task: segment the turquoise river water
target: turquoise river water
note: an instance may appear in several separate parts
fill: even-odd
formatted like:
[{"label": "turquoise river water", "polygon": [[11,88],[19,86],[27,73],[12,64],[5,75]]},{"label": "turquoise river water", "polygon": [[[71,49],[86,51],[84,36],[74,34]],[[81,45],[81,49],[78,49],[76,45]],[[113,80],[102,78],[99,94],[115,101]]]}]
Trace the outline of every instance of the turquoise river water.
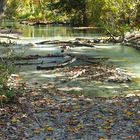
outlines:
[{"label": "turquoise river water", "polygon": [[[77,93],[78,92],[91,96],[109,96],[127,94],[134,94],[132,93],[139,94],[140,92],[140,51],[133,48],[124,46],[120,44],[102,44],[98,45],[95,45],[95,48],[79,47],[70,49],[69,51],[74,53],[78,53],[87,55],[94,56],[108,57],[109,59],[108,63],[116,65],[116,66],[125,70],[132,76],[133,82],[131,83],[125,83],[120,84],[114,83],[100,83],[93,81],[88,82],[84,81],[77,80],[79,81],[72,81],[65,83],[60,83],[60,78],[66,76],[62,73],[57,73],[54,71],[37,71],[34,66],[22,66],[22,68],[17,68],[17,72],[22,76],[24,80],[30,83],[35,83],[37,82],[43,84],[51,83],[55,83],[59,90],[63,90],[67,92],[73,92]],[[13,40],[17,43],[13,48],[17,54],[32,55],[43,55],[59,53],[62,51],[55,45],[38,45],[34,47],[30,47],[26,44],[30,43],[34,43],[46,40],[72,40],[78,37],[91,38],[95,38],[105,36],[102,34],[98,33],[98,30],[76,30],[72,27],[60,26],[32,26],[22,25],[18,23],[11,22],[7,22],[2,24],[1,28],[6,26],[6,27],[15,29],[17,31],[22,33],[19,40]],[[6,55],[4,47],[1,46],[1,50],[0,55],[2,56]]]}]

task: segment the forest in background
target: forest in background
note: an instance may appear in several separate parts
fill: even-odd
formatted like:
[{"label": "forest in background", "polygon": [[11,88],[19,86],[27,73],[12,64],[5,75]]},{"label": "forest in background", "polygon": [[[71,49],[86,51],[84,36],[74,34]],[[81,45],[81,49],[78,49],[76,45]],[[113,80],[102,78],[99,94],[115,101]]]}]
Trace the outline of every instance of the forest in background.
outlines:
[{"label": "forest in background", "polygon": [[6,19],[20,20],[37,21],[59,22],[64,23],[68,23],[74,26],[89,26],[102,27],[106,32],[110,33],[115,36],[120,36],[124,39],[124,32],[139,28],[140,18],[140,1],[138,0],[23,0],[7,0],[6,5],[5,12],[4,14]]}]

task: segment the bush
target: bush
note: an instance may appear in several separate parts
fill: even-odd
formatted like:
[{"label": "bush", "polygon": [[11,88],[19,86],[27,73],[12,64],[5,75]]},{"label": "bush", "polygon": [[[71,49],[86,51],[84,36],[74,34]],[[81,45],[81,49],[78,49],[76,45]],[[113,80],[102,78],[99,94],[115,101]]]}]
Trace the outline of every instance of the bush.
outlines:
[{"label": "bush", "polygon": [[12,100],[17,97],[18,97],[23,94],[23,91],[24,85],[21,87],[17,86],[16,80],[20,77],[19,76],[14,74],[15,75],[13,78],[13,74],[15,70],[13,66],[13,64],[8,62],[10,60],[14,60],[18,57],[16,56],[22,56],[25,51],[26,50],[24,50],[17,54],[13,48],[14,43],[13,43],[9,40],[10,41],[1,43],[2,46],[6,46],[4,47],[6,48],[4,54],[5,52],[7,60],[3,60],[1,57],[0,62],[0,102]]},{"label": "bush", "polygon": [[16,90],[14,87],[8,86],[8,81],[10,76],[13,71],[13,68],[12,68],[5,63],[1,62],[0,67],[0,102],[10,101],[16,97],[20,96],[21,94],[22,96],[23,90],[20,89],[19,91],[18,87]]}]

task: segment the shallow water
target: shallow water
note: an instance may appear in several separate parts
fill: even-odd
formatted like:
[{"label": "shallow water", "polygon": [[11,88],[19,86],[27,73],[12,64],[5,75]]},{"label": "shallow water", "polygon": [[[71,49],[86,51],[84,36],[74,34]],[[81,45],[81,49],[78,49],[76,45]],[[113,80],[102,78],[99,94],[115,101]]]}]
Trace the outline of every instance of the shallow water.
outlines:
[{"label": "shallow water", "polygon": [[[138,50],[118,44],[103,44],[95,46],[95,48],[80,47],[74,48],[69,50],[70,53],[78,53],[92,56],[107,57],[109,58],[108,64],[115,64],[116,66],[126,70],[132,77],[134,82],[130,83],[123,84],[107,83],[101,83],[93,81],[88,81],[84,82],[79,79],[75,81],[63,82],[63,78],[67,77],[63,72],[59,73],[55,71],[36,71],[36,65],[28,66],[16,67],[16,71],[22,75],[23,79],[28,81],[30,83],[40,83],[45,85],[49,83],[55,83],[59,90],[63,90],[72,93],[82,93],[86,95],[93,96],[110,96],[115,95],[135,93],[139,93],[140,85],[140,53]],[[33,46],[25,45],[17,45],[20,44],[25,44],[39,42],[45,40],[71,40],[77,38],[75,37],[96,38],[104,35],[98,33],[97,30],[75,30],[71,27],[57,26],[33,26],[21,25],[18,23],[8,22],[1,27],[7,26],[11,26],[16,28],[16,30],[23,33],[20,40],[15,40],[17,44],[13,48],[14,52],[13,53],[17,55],[35,55],[60,54],[62,50],[55,45],[37,45]],[[5,54],[5,48],[1,48],[1,56],[7,55],[7,51]],[[36,60],[40,62],[42,60]]]}]

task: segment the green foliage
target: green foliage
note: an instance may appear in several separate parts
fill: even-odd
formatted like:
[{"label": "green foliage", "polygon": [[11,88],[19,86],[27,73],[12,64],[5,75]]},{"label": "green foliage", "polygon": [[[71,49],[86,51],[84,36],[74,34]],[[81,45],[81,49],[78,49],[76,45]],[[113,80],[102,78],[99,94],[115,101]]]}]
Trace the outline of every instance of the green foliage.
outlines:
[{"label": "green foliage", "polygon": [[136,27],[137,25],[140,29],[140,1],[137,5],[136,20],[135,19]]},{"label": "green foliage", "polygon": [[7,69],[7,65],[1,64],[0,65],[0,87],[3,88],[5,87],[8,79],[8,77],[10,73],[11,72]]},{"label": "green foliage", "polygon": [[0,0],[0,21],[2,18],[5,6],[5,0]]},{"label": "green foliage", "polygon": [[123,40],[124,34],[127,30],[133,29],[134,27],[138,27],[139,29],[140,23],[140,1],[138,0],[24,0],[26,1],[20,0],[7,0],[7,7],[5,13],[5,14],[7,18],[18,19],[32,20],[39,21],[39,20],[44,21],[52,21],[66,22],[64,21],[71,23],[72,25],[83,26],[100,26],[104,27],[105,30],[110,33],[114,36],[120,36]]},{"label": "green foliage", "polygon": [[0,97],[4,96],[3,97],[11,98],[15,96],[15,93],[13,89],[8,88],[7,84],[9,76],[10,76],[11,72],[10,68],[9,70],[7,66],[7,65],[3,63],[4,64],[0,64]]},{"label": "green foliage", "polygon": [[125,0],[127,1],[121,0],[115,0],[111,1],[109,0],[105,0],[104,7],[103,5],[101,17],[101,22],[105,29],[109,32],[114,36],[120,36],[122,39],[123,40],[125,32],[128,30],[132,29],[135,21],[136,15],[136,5],[137,5],[134,0]]},{"label": "green foliage", "polygon": [[5,11],[5,14],[8,19],[12,19],[10,18],[15,19],[18,15],[18,10],[20,3],[19,2],[21,1],[15,0],[9,0],[11,1],[7,1],[7,7]]},{"label": "green foliage", "polygon": [[15,82],[13,81],[9,81],[10,79],[11,74],[15,73],[14,72],[14,68],[11,63],[8,63],[8,59],[11,58],[9,59],[14,59],[16,57],[16,53],[13,51],[12,47],[14,44],[9,41],[9,43],[2,42],[4,43],[0,44],[6,47],[4,48],[6,48],[4,54],[5,52],[7,60],[3,60],[1,57],[0,62],[0,102],[3,102],[3,99],[5,102],[5,98],[7,102],[10,98],[10,100],[18,96],[22,95],[23,91],[23,88],[25,87],[21,87],[20,89],[9,85],[9,82]]},{"label": "green foliage", "polygon": [[68,17],[70,22],[74,25],[86,25],[87,23],[86,4],[86,0],[60,0],[56,2],[51,4],[52,9],[55,10],[53,9],[58,9],[58,13],[62,13],[60,14],[64,13],[67,14],[67,18]]},{"label": "green foliage", "polygon": [[[5,101],[3,100],[5,99],[1,99],[3,97],[5,97],[7,101],[11,100],[18,96],[21,96],[22,94],[20,90],[17,90],[13,88],[9,89],[10,88],[0,88],[0,99],[1,100]],[[19,93],[19,91],[20,91],[20,92]]]},{"label": "green foliage", "polygon": [[104,0],[89,0],[87,3],[86,7],[87,9],[87,13],[88,21],[89,25],[92,25],[99,26],[100,24],[102,14],[102,10],[105,3]]},{"label": "green foliage", "polygon": [[9,67],[6,63],[1,63],[0,66],[0,102],[2,102],[12,100],[17,97],[21,96],[23,93],[23,91],[24,87],[16,88],[8,86],[8,83],[10,75],[13,73],[13,68]]}]

